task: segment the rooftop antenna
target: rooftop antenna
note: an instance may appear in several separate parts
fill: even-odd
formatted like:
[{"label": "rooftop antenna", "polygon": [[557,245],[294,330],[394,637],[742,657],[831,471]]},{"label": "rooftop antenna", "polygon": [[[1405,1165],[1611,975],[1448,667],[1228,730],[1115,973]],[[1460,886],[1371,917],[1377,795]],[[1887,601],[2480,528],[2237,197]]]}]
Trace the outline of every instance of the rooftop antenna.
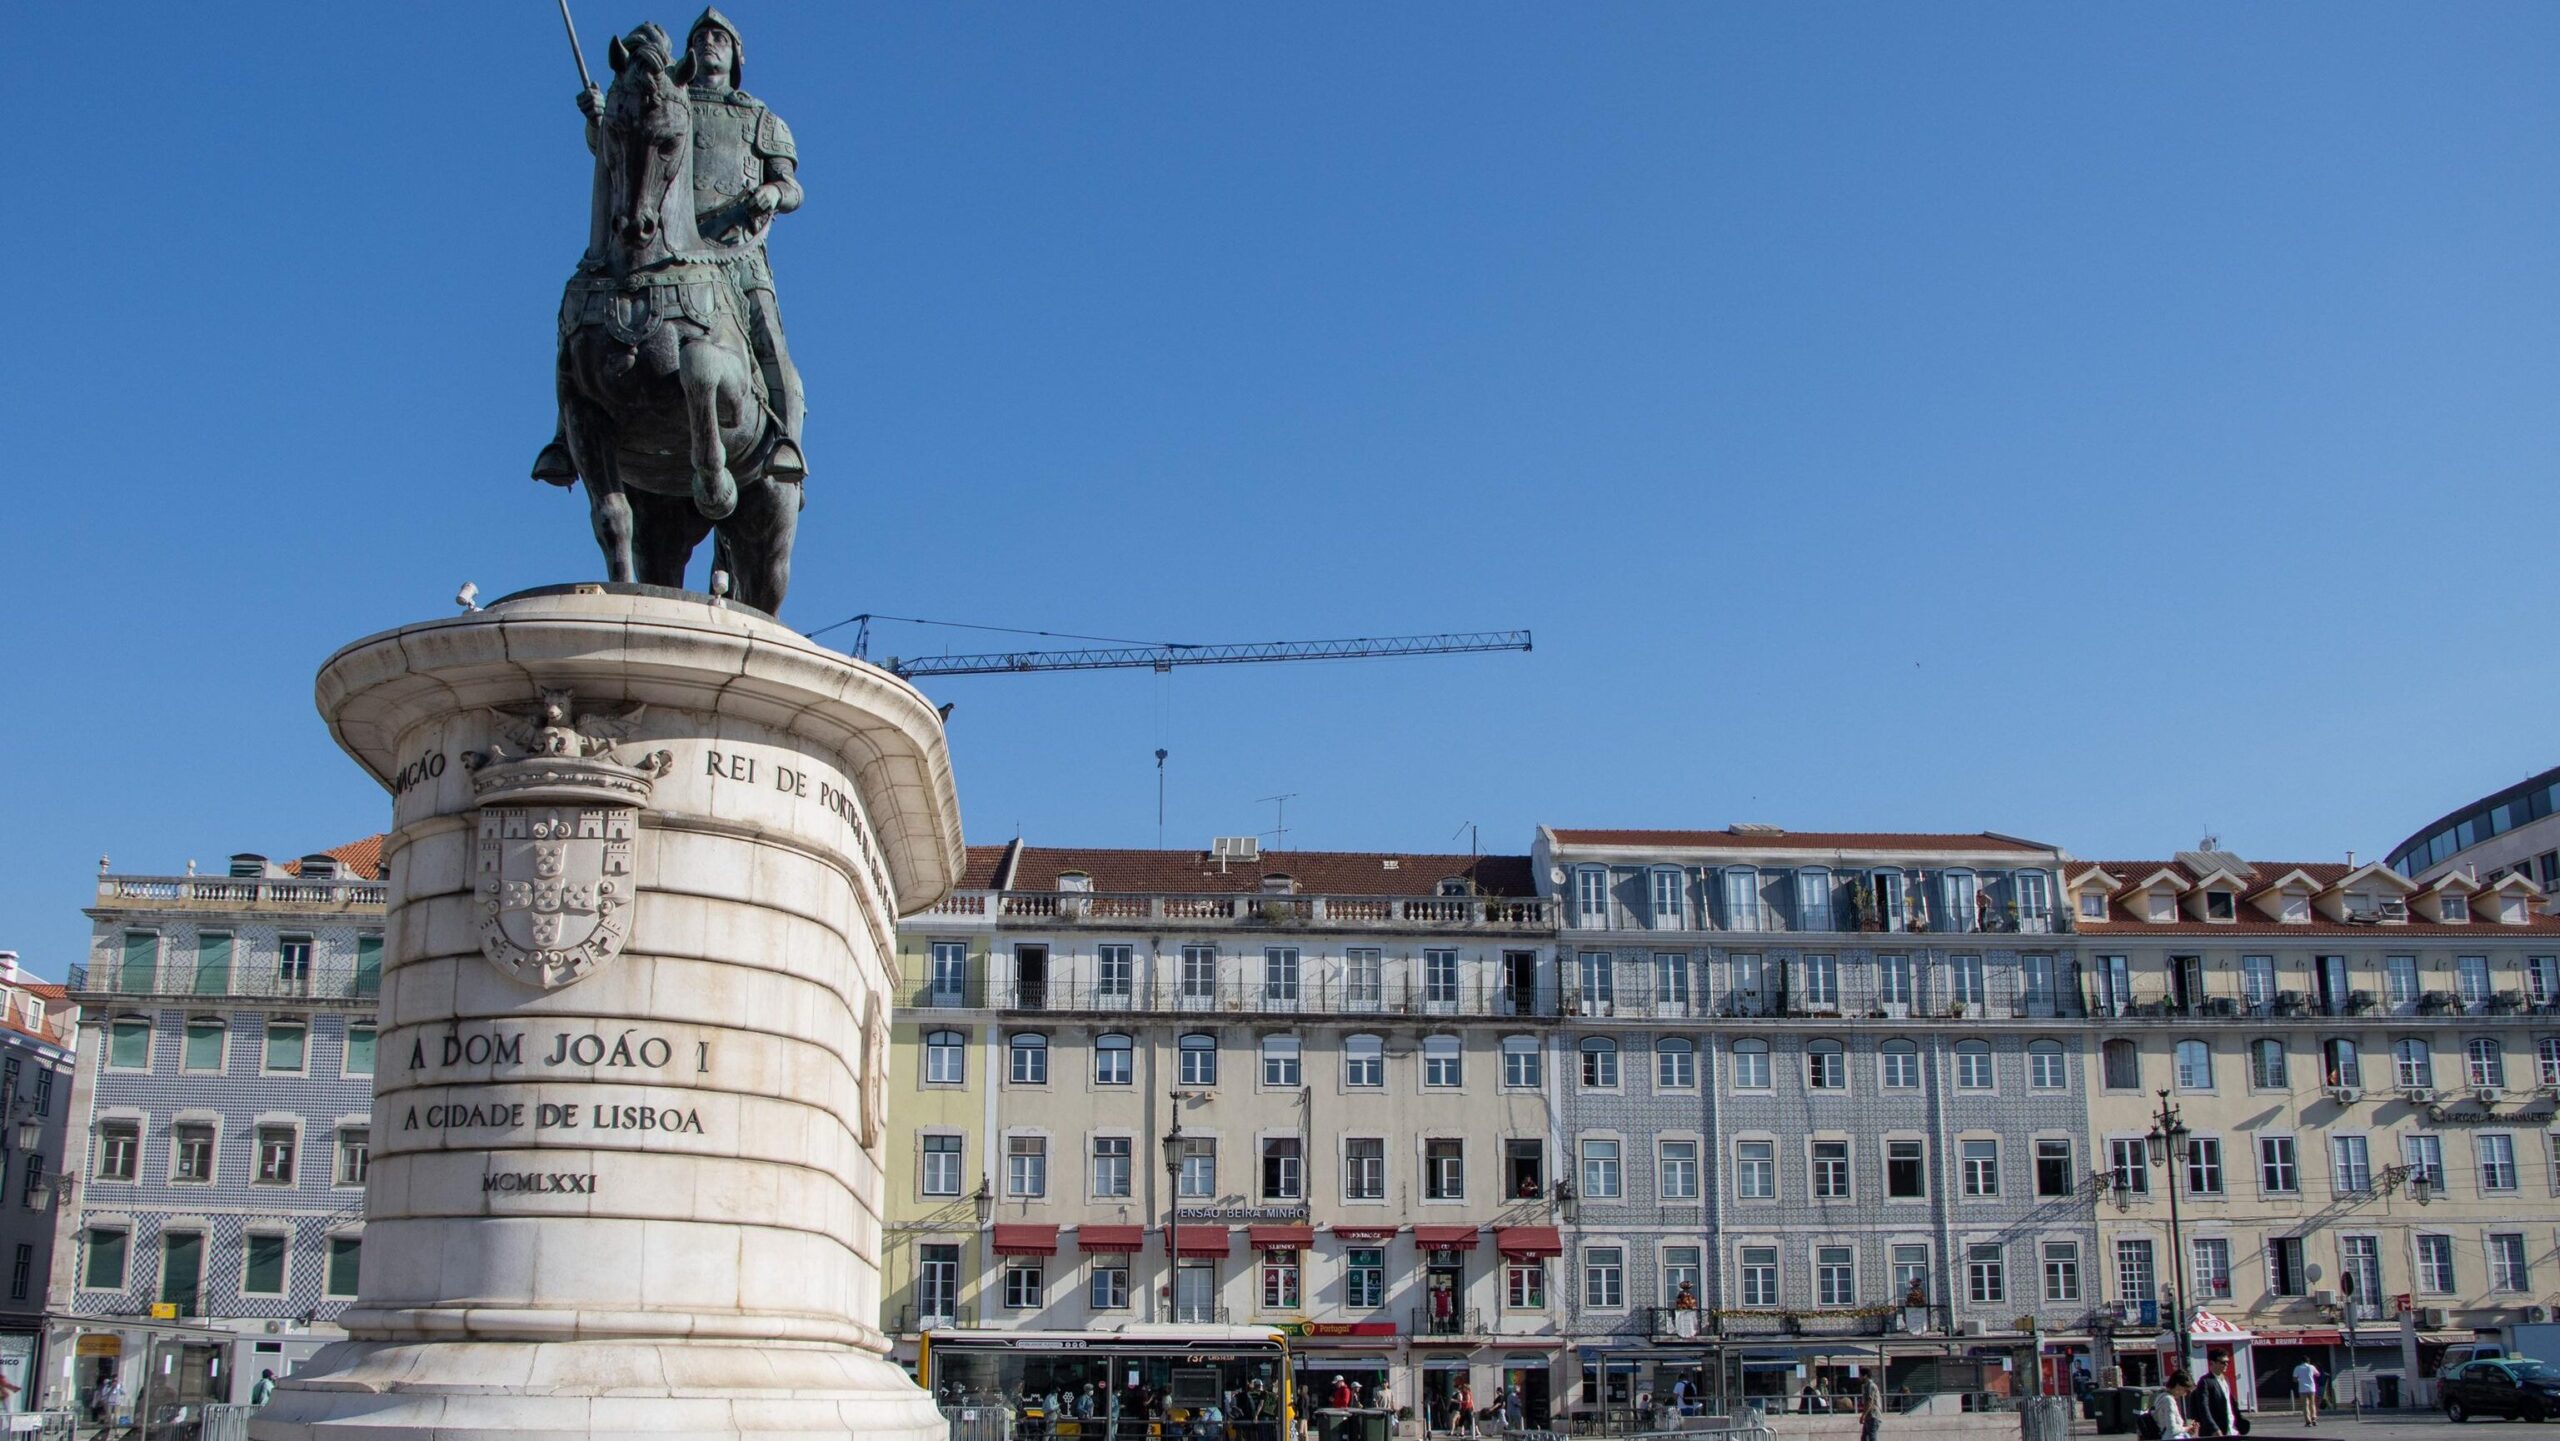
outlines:
[{"label": "rooftop antenna", "polygon": [[1165,765],[1169,752],[1160,746],[1154,753],[1158,774],[1158,850],[1164,849],[1165,835]]},{"label": "rooftop antenna", "polygon": [[1453,833],[1453,840],[1458,832],[1468,836],[1470,844],[1469,852],[1471,859],[1479,856],[1477,823],[1470,821],[1462,824],[1457,833]]},{"label": "rooftop antenna", "polygon": [[1296,797],[1297,793],[1285,793],[1268,797],[1258,798],[1257,803],[1275,803],[1275,826],[1271,831],[1263,833],[1273,838],[1272,850],[1285,850],[1285,837],[1288,832],[1285,822],[1285,801]]}]

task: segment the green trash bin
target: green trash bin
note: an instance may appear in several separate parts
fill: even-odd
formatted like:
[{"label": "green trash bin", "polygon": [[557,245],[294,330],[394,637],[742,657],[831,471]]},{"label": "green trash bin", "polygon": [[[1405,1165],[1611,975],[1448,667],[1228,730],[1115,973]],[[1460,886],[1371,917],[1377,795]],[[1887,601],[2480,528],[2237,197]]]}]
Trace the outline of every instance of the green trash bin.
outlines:
[{"label": "green trash bin", "polygon": [[2137,1431],[2136,1419],[2145,1405],[2146,1397],[2140,1388],[2116,1388],[2097,1392],[2094,1398],[2096,1414],[2096,1431],[2106,1435],[2130,1435]]}]

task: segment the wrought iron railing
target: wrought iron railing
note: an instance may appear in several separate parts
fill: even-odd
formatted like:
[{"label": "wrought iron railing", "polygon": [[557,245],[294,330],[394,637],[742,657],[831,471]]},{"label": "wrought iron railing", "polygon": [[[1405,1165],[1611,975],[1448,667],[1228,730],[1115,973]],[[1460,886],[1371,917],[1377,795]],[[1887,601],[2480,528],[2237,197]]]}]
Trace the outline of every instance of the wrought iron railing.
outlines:
[{"label": "wrought iron railing", "polygon": [[69,967],[65,987],[74,999],[91,1002],[121,997],[185,1000],[228,998],[283,999],[370,1002],[379,997],[380,968],[345,960],[315,960],[287,969],[274,964],[246,965],[237,958],[227,966],[203,966],[190,959],[115,961],[96,966],[76,964]]},{"label": "wrought iron railing", "polygon": [[1507,932],[1554,929],[1557,904],[1549,897],[1404,897],[1239,893],[1187,894],[1032,891],[1008,891],[995,895],[995,911],[1000,923],[1032,922],[1042,926],[1126,927],[1137,924],[1169,924],[1192,928],[1268,928],[1321,927],[1338,929]]},{"label": "wrought iron railing", "polygon": [[1424,1307],[1413,1310],[1411,1334],[1418,1336],[1473,1336],[1487,1334],[1480,1310],[1470,1307],[1453,1307],[1445,1311]]}]

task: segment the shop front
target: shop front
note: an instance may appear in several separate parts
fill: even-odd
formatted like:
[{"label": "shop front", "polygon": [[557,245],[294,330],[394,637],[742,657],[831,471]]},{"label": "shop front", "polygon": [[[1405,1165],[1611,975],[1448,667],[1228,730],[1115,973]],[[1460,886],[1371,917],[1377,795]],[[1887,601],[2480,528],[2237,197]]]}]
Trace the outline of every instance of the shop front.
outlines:
[{"label": "shop front", "polygon": [[1372,1407],[1394,1398],[1393,1374],[1401,1343],[1393,1322],[1303,1322],[1282,1327],[1293,1334],[1295,1392],[1302,1415],[1331,1405],[1336,1380],[1350,1387],[1355,1406]]},{"label": "shop front", "polygon": [[134,1317],[53,1317],[49,1318],[41,1389],[43,1409],[71,1411],[87,1419],[102,1387],[113,1381],[122,1399],[121,1415],[141,1419],[181,1406],[200,1414],[202,1406],[234,1401],[234,1346],[246,1338],[230,1330]]}]

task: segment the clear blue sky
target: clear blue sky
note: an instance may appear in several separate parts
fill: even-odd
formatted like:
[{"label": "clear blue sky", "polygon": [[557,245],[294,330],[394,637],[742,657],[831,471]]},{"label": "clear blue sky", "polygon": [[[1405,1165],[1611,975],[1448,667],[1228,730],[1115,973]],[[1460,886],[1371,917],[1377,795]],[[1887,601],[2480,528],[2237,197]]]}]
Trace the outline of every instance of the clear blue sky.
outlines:
[{"label": "clear blue sky", "polygon": [[[1523,847],[1541,822],[2010,830],[2091,855],[2161,853],[2211,828],[2254,855],[2376,852],[2445,808],[2555,761],[2548,594],[2560,401],[2560,8],[2537,6],[734,5],[750,85],[795,127],[810,201],[775,232],[783,305],[812,399],[812,491],[787,618],[807,628],[863,609],[1186,641],[1533,626],[1534,655],[944,682],[969,835],[1144,846],[1157,839],[1152,750],[1170,747],[1169,840],[1265,829],[1283,791],[1294,845],[1349,848]],[[387,803],[328,742],[309,701],[314,667],[347,639],[440,612],[466,577],[488,595],[597,573],[581,501],[524,479],[549,424],[552,313],[581,241],[587,181],[569,58],[548,0],[500,4],[20,7],[11,18],[6,430],[18,601],[0,643],[15,702],[0,721],[0,937],[48,974],[77,957],[94,861],[159,873],[242,848],[296,854],[377,829]],[[692,11],[580,2],[591,64],[612,32]],[[901,654],[982,638],[908,630],[881,638]]]}]

